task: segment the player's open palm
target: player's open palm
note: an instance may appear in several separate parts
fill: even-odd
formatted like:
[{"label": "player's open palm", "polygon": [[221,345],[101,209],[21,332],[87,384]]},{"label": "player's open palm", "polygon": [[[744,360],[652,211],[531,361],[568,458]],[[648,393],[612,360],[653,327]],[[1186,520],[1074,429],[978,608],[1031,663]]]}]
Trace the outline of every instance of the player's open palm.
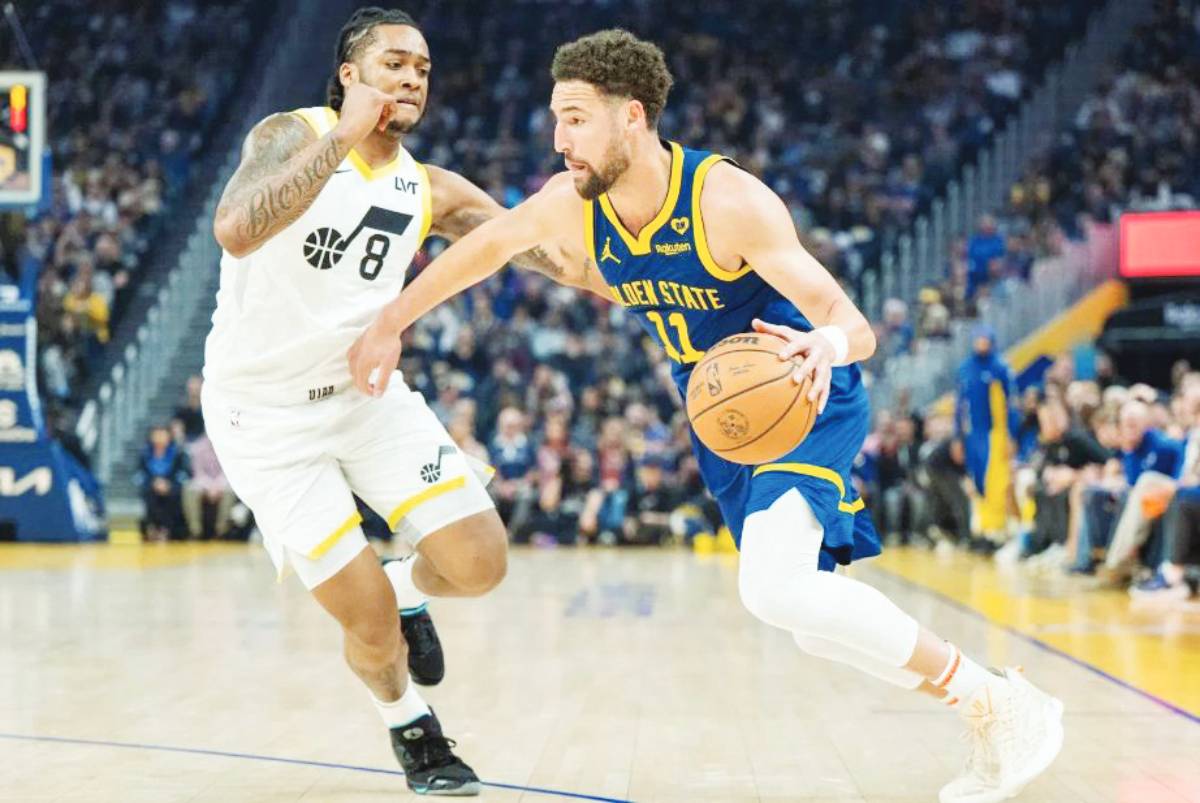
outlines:
[{"label": "player's open palm", "polygon": [[793,381],[800,385],[810,375],[813,380],[808,396],[808,401],[816,403],[818,414],[824,410],[830,391],[833,365],[836,355],[833,345],[824,336],[811,332],[802,332],[787,326],[772,324],[754,318],[752,326],[755,331],[774,335],[789,341],[779,354],[781,360],[792,360],[798,357],[803,359],[793,376]]},{"label": "player's open palm", "polygon": [[394,329],[377,320],[359,337],[348,352],[351,373],[355,387],[364,394],[382,397],[398,364],[402,349],[400,337]]},{"label": "player's open palm", "polygon": [[362,82],[355,82],[346,87],[337,128],[352,145],[358,144],[374,130],[383,130],[395,112],[397,107],[394,97]]}]

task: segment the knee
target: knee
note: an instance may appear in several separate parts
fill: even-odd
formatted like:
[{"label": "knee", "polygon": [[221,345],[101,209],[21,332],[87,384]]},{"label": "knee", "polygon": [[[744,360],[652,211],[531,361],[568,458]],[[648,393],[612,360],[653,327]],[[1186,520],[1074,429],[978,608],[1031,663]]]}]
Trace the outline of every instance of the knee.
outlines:
[{"label": "knee", "polygon": [[739,579],[739,592],[744,607],[754,616],[765,623],[797,633],[825,632],[821,622],[825,616],[816,587],[820,579],[816,572],[749,578],[744,575]]},{"label": "knee", "polygon": [[465,573],[459,580],[460,587],[466,592],[473,595],[484,595],[499,585],[507,574],[507,551],[506,546],[502,541],[499,547],[491,547],[476,560],[472,564],[470,571]]},{"label": "knee", "polygon": [[469,530],[456,534],[452,551],[433,563],[437,572],[462,595],[473,596],[483,595],[498,586],[507,574],[507,534],[498,516],[493,515],[490,519],[478,522]]},{"label": "knee", "polygon": [[739,576],[739,595],[745,609],[756,618],[769,624],[776,624],[775,617],[771,614],[779,608],[779,602],[773,588],[763,583],[761,578],[750,577],[748,572],[742,571]]}]

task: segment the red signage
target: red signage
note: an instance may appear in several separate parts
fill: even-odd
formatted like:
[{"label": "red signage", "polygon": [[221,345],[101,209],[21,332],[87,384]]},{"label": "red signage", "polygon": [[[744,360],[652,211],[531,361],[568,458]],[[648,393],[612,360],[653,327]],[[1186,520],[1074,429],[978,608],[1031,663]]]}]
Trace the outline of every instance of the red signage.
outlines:
[{"label": "red signage", "polygon": [[1200,277],[1200,211],[1181,212],[1127,213],[1120,217],[1120,275],[1125,278],[1165,278]]}]

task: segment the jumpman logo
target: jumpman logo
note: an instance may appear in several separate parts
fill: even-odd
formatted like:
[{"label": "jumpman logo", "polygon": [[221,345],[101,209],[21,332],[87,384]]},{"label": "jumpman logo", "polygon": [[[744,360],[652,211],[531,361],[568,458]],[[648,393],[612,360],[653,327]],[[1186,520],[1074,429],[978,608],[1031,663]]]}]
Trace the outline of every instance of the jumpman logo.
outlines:
[{"label": "jumpman logo", "polygon": [[611,237],[607,237],[602,253],[600,262],[602,262],[607,259],[613,261],[618,264],[621,264],[621,260],[611,251]]}]

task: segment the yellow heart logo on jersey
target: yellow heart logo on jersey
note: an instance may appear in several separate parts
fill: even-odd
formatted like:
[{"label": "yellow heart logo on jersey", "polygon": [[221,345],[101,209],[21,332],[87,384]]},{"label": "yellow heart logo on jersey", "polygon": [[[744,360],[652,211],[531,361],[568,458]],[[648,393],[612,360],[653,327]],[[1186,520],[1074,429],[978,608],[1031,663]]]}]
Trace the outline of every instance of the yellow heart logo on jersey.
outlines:
[{"label": "yellow heart logo on jersey", "polygon": [[690,224],[689,218],[685,217],[678,217],[680,218],[675,218],[670,221],[671,228],[679,235],[684,235],[688,231]]}]

